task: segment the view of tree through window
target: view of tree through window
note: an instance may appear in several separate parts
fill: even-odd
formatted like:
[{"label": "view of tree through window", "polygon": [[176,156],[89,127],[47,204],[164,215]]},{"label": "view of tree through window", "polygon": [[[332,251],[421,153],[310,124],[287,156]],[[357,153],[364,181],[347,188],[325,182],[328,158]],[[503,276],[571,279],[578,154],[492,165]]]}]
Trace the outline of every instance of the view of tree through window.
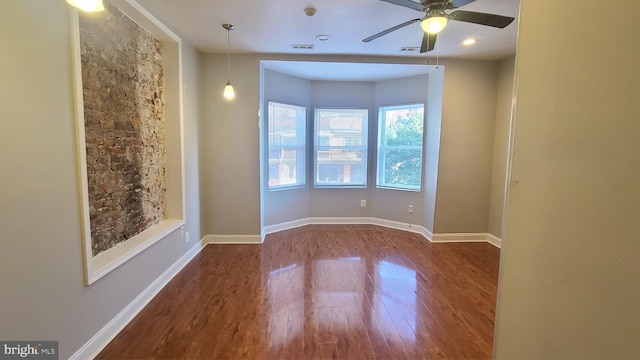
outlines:
[{"label": "view of tree through window", "polygon": [[268,134],[269,188],[272,189],[302,186],[305,184],[305,155],[306,121],[306,108],[304,107],[270,102],[268,104]]},{"label": "view of tree through window", "polygon": [[367,135],[368,109],[315,109],[315,143],[314,160],[315,164],[314,181],[315,186],[342,187],[361,187],[366,186],[367,172]]},{"label": "view of tree through window", "polygon": [[408,105],[380,107],[378,154],[377,187],[395,188],[419,191],[421,186],[422,154],[423,144],[424,104],[412,104]]}]

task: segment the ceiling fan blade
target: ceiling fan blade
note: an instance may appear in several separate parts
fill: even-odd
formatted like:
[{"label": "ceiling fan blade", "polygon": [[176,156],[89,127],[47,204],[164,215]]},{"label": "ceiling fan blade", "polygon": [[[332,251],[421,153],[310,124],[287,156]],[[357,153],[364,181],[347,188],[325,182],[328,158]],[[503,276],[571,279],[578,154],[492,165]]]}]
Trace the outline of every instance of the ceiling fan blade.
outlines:
[{"label": "ceiling fan blade", "polygon": [[410,0],[381,0],[383,1],[408,8],[419,11],[424,11],[425,7],[421,4]]},{"label": "ceiling fan blade", "polygon": [[475,12],[460,10],[450,13],[449,18],[453,20],[472,23],[499,28],[504,28],[510,24],[515,20],[513,17],[508,17],[499,15]]},{"label": "ceiling fan blade", "polygon": [[419,19],[413,19],[385,30],[362,40],[364,42],[369,42],[380,37],[390,33],[404,27],[417,22],[421,20],[421,19],[417,18]]},{"label": "ceiling fan blade", "polygon": [[455,9],[456,8],[461,7],[474,1],[476,0],[452,0],[451,3]]},{"label": "ceiling fan blade", "polygon": [[420,51],[420,53],[422,53],[430,51],[434,49],[437,39],[438,34],[429,34],[425,32],[423,37],[422,44]]}]

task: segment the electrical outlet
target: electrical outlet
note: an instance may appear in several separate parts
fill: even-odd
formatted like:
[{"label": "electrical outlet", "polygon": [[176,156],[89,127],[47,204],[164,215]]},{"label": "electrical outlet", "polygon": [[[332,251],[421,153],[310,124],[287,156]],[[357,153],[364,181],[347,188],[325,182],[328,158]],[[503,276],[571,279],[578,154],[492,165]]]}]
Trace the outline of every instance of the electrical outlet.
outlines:
[{"label": "electrical outlet", "polygon": [[366,207],[366,200],[361,200],[360,206],[362,207]]},{"label": "electrical outlet", "polygon": [[409,213],[413,213],[414,209],[414,206],[413,205],[409,205],[408,207],[408,211]]},{"label": "electrical outlet", "polygon": [[184,236],[185,234],[185,227],[183,224],[180,228],[181,232],[181,236]]},{"label": "electrical outlet", "polygon": [[189,243],[190,239],[190,235],[189,232],[186,232],[185,235],[185,242],[188,243]]}]

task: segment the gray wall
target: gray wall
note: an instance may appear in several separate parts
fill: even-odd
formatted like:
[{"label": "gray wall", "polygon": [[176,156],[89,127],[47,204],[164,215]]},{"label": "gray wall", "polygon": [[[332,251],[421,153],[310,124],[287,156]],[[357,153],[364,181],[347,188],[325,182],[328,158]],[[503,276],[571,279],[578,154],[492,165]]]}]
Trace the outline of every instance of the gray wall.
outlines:
[{"label": "gray wall", "polygon": [[[264,197],[263,209],[264,215],[263,225],[277,224],[307,217],[309,216],[309,197],[310,185],[303,188],[271,191],[268,187],[268,159],[265,155],[264,161],[265,171],[261,184]],[[272,101],[295,105],[307,107],[307,144],[310,144],[313,132],[309,119],[313,118],[313,110],[311,106],[311,81],[265,69],[264,74],[264,102],[262,111],[264,115],[265,123],[268,116],[268,102]],[[263,144],[265,154],[268,154],[268,145],[265,140]],[[307,170],[312,163],[311,159],[307,157]],[[310,184],[311,179],[309,174],[306,174],[307,184]],[[264,132],[268,131],[266,124],[262,129]]]},{"label": "gray wall", "polygon": [[[375,187],[375,165],[371,184],[372,194],[372,217],[413,224],[422,225],[424,216],[423,205],[424,188],[420,192],[379,189]],[[413,103],[420,103],[427,104],[429,75],[420,75],[411,77],[375,82],[375,119],[379,118],[377,110],[380,106],[399,105]],[[408,213],[408,205],[414,205],[414,213]],[[423,163],[423,179],[424,177],[424,161]],[[429,112],[425,110],[425,116]],[[376,120],[374,127],[378,125]]]},{"label": "gray wall", "polygon": [[[308,182],[307,188],[282,191],[268,191],[266,185],[264,195],[264,225],[271,225],[312,216],[317,217],[374,217],[421,225],[423,220],[423,192],[395,191],[375,188],[376,174],[376,164],[375,149],[377,142],[378,106],[403,104],[419,102],[427,103],[428,75],[422,75],[376,82],[311,81],[272,71],[267,69],[265,73],[263,110],[265,114],[268,100],[278,100],[294,104],[306,105],[308,109],[308,145],[313,144],[313,109],[320,107],[357,107],[366,108],[369,112],[368,188],[364,189],[339,189],[313,188],[313,153],[309,152],[307,161],[310,166],[307,176]],[[414,205],[414,214],[409,214],[407,210],[409,204]],[[368,205],[364,208],[360,206],[361,200],[366,200]]]},{"label": "gray wall", "polygon": [[513,100],[514,77],[515,65],[515,56],[502,60],[499,64],[498,89],[494,138],[491,190],[490,206],[489,211],[489,232],[499,238],[502,238],[503,215],[504,203],[506,191],[506,172],[508,152],[510,124]]},{"label": "gray wall", "polygon": [[[326,81],[312,81],[312,109],[326,107],[343,107],[368,109],[369,121],[369,149],[367,169],[368,173],[368,187],[359,189],[348,189],[312,188],[310,194],[310,217],[356,217],[371,216],[371,196],[370,188],[373,180],[371,175],[374,168],[372,146],[371,140],[375,133],[375,126],[377,119],[374,107],[375,87],[374,82],[348,82]],[[309,181],[309,186],[313,186],[313,170],[310,166]],[[360,207],[360,200],[367,200],[367,208]],[[310,122],[311,130],[314,122]],[[312,156],[309,160],[313,164]]]},{"label": "gray wall", "polygon": [[0,340],[58,340],[60,344],[60,359],[68,358],[105,325],[200,238],[198,191],[198,79],[197,72],[200,55],[192,46],[183,43],[184,77],[186,198],[187,228],[193,240],[188,245],[181,239],[179,231],[168,236],[89,287],[84,286],[82,257],[79,197],[80,191],[78,183],[70,34],[70,10],[65,1],[20,0],[0,2],[0,42],[5,50],[0,58],[0,67],[3,71],[0,89],[0,154],[1,173],[0,213],[3,223],[0,233],[0,305],[2,316],[0,323]]},{"label": "gray wall", "polygon": [[442,116],[443,90],[444,82],[444,67],[440,67],[428,75],[428,97],[426,109],[425,144],[423,187],[424,198],[423,213],[423,226],[432,233],[434,232],[435,211],[437,190],[438,172],[440,152]]},{"label": "gray wall", "polygon": [[457,60],[447,62],[445,68],[439,168],[437,187],[434,233],[486,233],[488,229],[493,152],[498,72],[498,63],[487,61],[470,61]]},{"label": "gray wall", "polygon": [[497,312],[495,357],[502,359],[529,358],[548,359],[588,358],[593,359],[640,358],[640,310],[640,199],[639,180],[640,128],[638,101],[640,97],[640,47],[638,42],[640,1],[614,0],[606,4],[615,11],[615,20],[606,22],[605,31],[592,20],[602,16],[602,2],[598,0],[522,0],[516,70],[517,77],[514,142],[505,241],[502,253]]}]

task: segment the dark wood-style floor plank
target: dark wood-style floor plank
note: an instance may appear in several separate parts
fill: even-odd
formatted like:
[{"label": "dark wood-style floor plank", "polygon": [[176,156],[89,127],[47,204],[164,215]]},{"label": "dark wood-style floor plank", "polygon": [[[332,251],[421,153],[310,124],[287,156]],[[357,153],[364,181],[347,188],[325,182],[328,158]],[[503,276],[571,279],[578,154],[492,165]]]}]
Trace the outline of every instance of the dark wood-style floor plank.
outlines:
[{"label": "dark wood-style floor plank", "polygon": [[419,235],[371,225],[312,225],[268,235],[263,245],[224,245],[208,246],[167,285],[99,355],[98,359],[463,359],[487,359],[491,357],[499,260],[499,250],[486,243],[431,244]]}]

